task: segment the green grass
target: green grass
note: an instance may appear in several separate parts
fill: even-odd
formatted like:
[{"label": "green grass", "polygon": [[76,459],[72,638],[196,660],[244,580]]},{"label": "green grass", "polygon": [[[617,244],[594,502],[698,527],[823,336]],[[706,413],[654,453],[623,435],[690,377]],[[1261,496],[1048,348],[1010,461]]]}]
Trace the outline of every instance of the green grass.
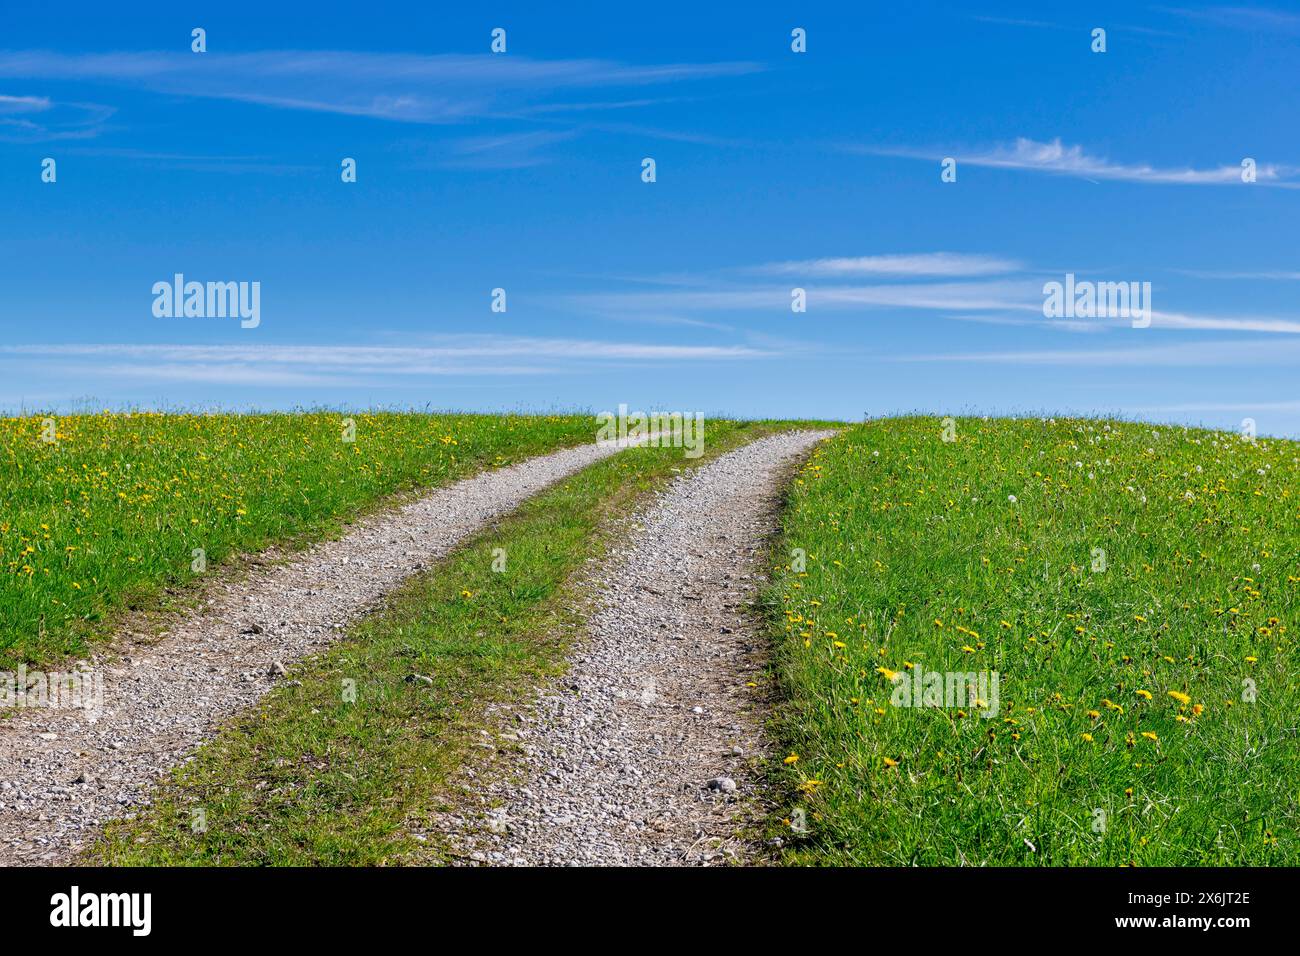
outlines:
[{"label": "green grass", "polygon": [[[194,549],[204,549],[208,572],[235,553],[261,550],[273,542],[304,541],[325,535],[386,495],[446,482],[565,445],[594,439],[590,416],[549,417],[334,413],[246,415],[106,414],[58,417],[56,441],[44,442],[42,417],[0,418],[0,670],[85,652],[89,639],[110,631],[122,612],[157,606],[167,590],[193,577]],[[355,422],[355,442],[344,442],[344,419]]]},{"label": "green grass", "polygon": [[[588,559],[602,555],[611,537],[609,518],[629,513],[640,497],[672,476],[774,426],[710,422],[706,456],[693,462],[674,449],[633,448],[593,465],[529,502],[426,574],[414,578],[324,654],[290,669],[292,681],[275,688],[256,709],[227,727],[165,785],[152,806],[133,819],[110,825],[102,842],[87,856],[91,862],[121,865],[378,865],[443,862],[448,851],[436,839],[421,843],[412,835],[430,828],[431,817],[457,801],[455,778],[461,768],[492,760],[482,750],[485,708],[493,702],[525,701],[541,678],[561,671],[572,635],[581,624],[583,602],[573,586]],[[356,681],[356,702],[344,701],[341,691],[346,680]],[[496,548],[506,551],[506,572],[492,571]],[[198,808],[206,814],[206,831],[196,833],[191,826]]]},{"label": "green grass", "polygon": [[[774,666],[786,698],[774,727],[788,760],[772,771],[786,812],[772,826],[788,838],[784,861],[795,864],[974,865],[1262,865],[1299,863],[1300,676],[1296,654],[1300,574],[1300,444],[1278,440],[1245,441],[1235,435],[1114,421],[958,420],[955,442],[945,442],[937,418],[903,418],[856,426],[821,447],[792,490],[776,560],[783,564],[768,596],[777,645]],[[936,672],[998,672],[999,713],[983,720],[972,706],[895,707],[888,673],[913,674],[917,666]],[[806,572],[798,573],[789,552],[806,550]]]}]

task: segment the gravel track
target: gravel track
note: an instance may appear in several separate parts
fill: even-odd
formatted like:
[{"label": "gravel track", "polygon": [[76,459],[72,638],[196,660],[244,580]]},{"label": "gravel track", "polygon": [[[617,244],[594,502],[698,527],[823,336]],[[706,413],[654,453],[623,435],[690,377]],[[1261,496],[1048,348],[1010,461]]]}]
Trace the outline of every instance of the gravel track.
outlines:
[{"label": "gravel track", "polygon": [[349,622],[371,609],[387,593],[530,496],[626,446],[609,442],[566,449],[452,484],[403,507],[362,519],[340,539],[322,542],[280,564],[268,564],[266,555],[251,560],[258,566],[242,580],[214,584],[201,608],[184,616],[159,641],[147,642],[137,635],[124,636],[89,661],[106,683],[104,705],[93,721],[84,710],[38,708],[22,709],[0,722],[0,865],[65,863],[103,823],[144,803],[161,775],[182,762],[226,720],[253,704],[283,678],[285,666],[332,643]]},{"label": "gravel track", "polygon": [[445,818],[442,823],[463,863],[503,865],[693,865],[743,860],[746,849],[737,831],[759,812],[756,759],[763,753],[763,725],[769,701],[761,676],[766,661],[765,640],[746,610],[765,575],[758,563],[775,524],[780,490],[794,463],[831,432],[787,432],[755,441],[681,477],[634,518],[632,540],[593,577],[597,596],[587,635],[567,674],[545,691],[504,736],[521,743],[492,767],[493,783],[475,786],[484,811]]}]

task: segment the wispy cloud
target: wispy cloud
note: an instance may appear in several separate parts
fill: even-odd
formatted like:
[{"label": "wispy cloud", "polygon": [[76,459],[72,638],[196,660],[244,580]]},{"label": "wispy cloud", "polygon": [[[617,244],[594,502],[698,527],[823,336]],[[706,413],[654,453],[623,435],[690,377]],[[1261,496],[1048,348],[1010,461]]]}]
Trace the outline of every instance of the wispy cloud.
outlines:
[{"label": "wispy cloud", "polygon": [[[832,309],[840,311],[873,308],[898,308],[932,310],[1010,310],[1042,313],[1041,282],[1009,279],[980,282],[887,283],[871,284],[815,284],[803,282],[809,311]],[[711,287],[673,290],[637,291],[575,294],[564,299],[566,305],[603,314],[641,315],[645,313],[687,315],[698,312],[767,311],[774,315],[788,313],[791,301],[790,285],[730,285],[720,280]]]},{"label": "wispy cloud", "polygon": [[1292,365],[1300,358],[1300,341],[1251,340],[1205,341],[1169,344],[1158,344],[1145,339],[1142,343],[1110,348],[914,353],[895,356],[889,360],[908,363],[966,363],[1035,366],[1132,367],[1155,366],[1188,367]]},{"label": "wispy cloud", "polygon": [[1019,271],[1022,267],[1018,261],[993,256],[938,252],[918,254],[893,254],[838,258],[826,258],[772,263],[759,267],[759,271],[773,274],[819,276],[892,275],[961,277],[1000,274]]},{"label": "wispy cloud", "polygon": [[[1239,163],[1207,168],[1183,167],[1159,167],[1144,163],[1121,163],[1089,154],[1081,145],[1066,145],[1058,138],[1046,143],[1026,138],[1018,138],[1014,144],[971,151],[878,147],[852,147],[856,151],[871,154],[938,161],[945,157],[953,157],[961,164],[994,168],[1022,170],[1087,179],[1173,185],[1242,185],[1242,169]],[[1294,181],[1300,171],[1300,167],[1261,162],[1256,169],[1256,179],[1259,184],[1300,188],[1300,181]]]},{"label": "wispy cloud", "polygon": [[1291,319],[1249,316],[1216,316],[1194,315],[1153,310],[1151,326],[1175,329],[1226,331],[1247,331],[1269,333],[1300,334],[1300,321]]},{"label": "wispy cloud", "polygon": [[270,385],[349,384],[382,385],[396,377],[540,375],[586,363],[728,361],[774,357],[778,352],[744,345],[689,345],[486,335],[441,336],[435,346],[87,344],[41,344],[0,346],[0,364],[21,360],[24,366],[38,362],[93,378]]},{"label": "wispy cloud", "polygon": [[1020,18],[1013,18],[983,15],[973,15],[969,18],[975,21],[998,25],[1039,28],[1064,29],[1064,25],[1045,21]]},{"label": "wispy cloud", "polygon": [[624,110],[682,102],[689,98],[677,97],[658,97],[633,99],[580,102],[566,102],[542,104],[525,108],[521,113],[531,115],[565,113],[585,113]]},{"label": "wispy cloud", "polygon": [[416,54],[286,50],[239,53],[135,52],[71,54],[48,51],[0,51],[0,77],[39,80],[71,80],[147,89],[165,94],[224,99],[288,109],[338,113],[414,123],[446,123],[547,103],[563,91],[651,86],[742,75],[760,70],[759,64],[744,62],[688,63],[638,65],[595,59],[541,60],[520,56]]},{"label": "wispy cloud", "polygon": [[82,139],[96,135],[104,123],[114,112],[113,108],[91,103],[58,103],[45,96],[0,94],[0,139],[18,142]]},{"label": "wispy cloud", "polygon": [[[790,309],[793,284],[804,290],[808,312],[864,313],[870,311],[909,310],[946,320],[1029,327],[1066,332],[1096,333],[1131,328],[1131,319],[1120,317],[1053,319],[1043,315],[1043,280],[1040,274],[1031,275],[1021,262],[990,255],[936,253],[928,254],[890,254],[853,258],[832,258],[779,262],[687,280],[678,277],[666,288],[575,293],[558,298],[561,305],[578,311],[621,321],[655,322],[658,317],[673,316],[676,324],[718,313],[785,315]],[[1260,333],[1271,335],[1300,335],[1300,318],[1235,312],[1218,315],[1152,308],[1150,327],[1155,330]],[[735,273],[787,274],[788,284],[736,281]],[[903,276],[941,281],[838,281],[856,276]]]},{"label": "wispy cloud", "polygon": [[492,136],[470,137],[450,143],[450,155],[439,164],[448,168],[483,169],[516,169],[541,165],[549,161],[545,148],[572,139],[578,135],[577,131],[536,130]]},{"label": "wispy cloud", "polygon": [[1300,14],[1292,11],[1253,6],[1213,6],[1197,9],[1174,7],[1157,7],[1158,10],[1186,18],[1205,21],[1240,30],[1278,32],[1300,35]]},{"label": "wispy cloud", "polygon": [[[180,153],[124,147],[111,147],[91,145],[66,147],[63,152],[71,155],[113,158],[146,163],[152,166],[163,166],[176,169],[204,172],[274,174],[289,174],[321,170],[319,166],[280,162],[268,156],[210,155]],[[335,172],[331,165],[330,172]]]},{"label": "wispy cloud", "polygon": [[1300,281],[1300,271],[1289,270],[1237,271],[1220,271],[1175,269],[1174,272],[1198,278],[1227,280],[1276,281]]},{"label": "wispy cloud", "polygon": [[18,113],[24,113],[41,112],[49,109],[52,105],[49,97],[0,95],[0,115],[8,115]]},{"label": "wispy cloud", "polygon": [[[1016,18],[981,15],[971,15],[969,19],[987,24],[1062,31],[1074,31],[1082,35],[1086,35],[1087,26],[1082,27],[1078,24],[1069,24],[1021,18]],[[1148,27],[1107,23],[1107,30],[1142,35],[1185,39],[1184,35]]]}]

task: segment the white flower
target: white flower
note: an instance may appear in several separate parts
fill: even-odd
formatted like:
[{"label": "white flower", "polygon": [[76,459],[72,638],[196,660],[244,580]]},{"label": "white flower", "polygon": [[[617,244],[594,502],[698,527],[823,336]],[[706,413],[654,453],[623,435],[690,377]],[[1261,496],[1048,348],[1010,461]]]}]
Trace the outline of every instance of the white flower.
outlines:
[{"label": "white flower", "polygon": [[1008,501],[1013,504],[1017,503],[1018,499],[1014,494],[1010,494],[1012,495],[1008,495]]}]

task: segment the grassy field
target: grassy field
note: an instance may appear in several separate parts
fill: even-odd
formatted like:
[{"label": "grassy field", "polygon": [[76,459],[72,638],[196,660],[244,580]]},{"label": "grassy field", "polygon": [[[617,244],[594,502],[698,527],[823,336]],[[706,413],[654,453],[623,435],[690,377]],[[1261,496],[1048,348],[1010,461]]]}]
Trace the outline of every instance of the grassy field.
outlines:
[{"label": "grassy field", "polygon": [[[784,761],[772,772],[783,800],[786,862],[798,864],[1098,865],[1299,864],[1300,675],[1296,653],[1300,577],[1300,444],[1116,421],[959,419],[951,442],[938,418],[875,421],[850,429],[818,451],[791,494],[769,602],[777,641],[776,672],[788,698],[775,723]],[[902,697],[917,672],[986,674],[985,700],[949,698]]]},{"label": "grassy field", "polygon": [[[608,520],[629,513],[642,496],[675,475],[771,429],[770,425],[711,422],[705,457],[685,460],[680,449],[632,448],[594,465],[538,496],[425,574],[417,576],[324,654],[290,669],[291,680],[274,689],[255,710],[229,726],[172,777],[151,806],[134,819],[112,824],[87,860],[114,865],[377,865],[445,862],[447,850],[435,840],[421,842],[416,835],[431,829],[430,818],[456,801],[455,775],[485,761],[484,710],[491,702],[526,700],[539,680],[563,669],[566,650],[582,621],[582,603],[572,589],[573,579],[588,560],[603,553],[612,533]],[[342,698],[343,681],[356,680],[356,701]],[[495,548],[505,551],[505,571],[493,570]],[[201,809],[205,827],[193,827]]]},{"label": "grassy field", "polygon": [[[258,550],[273,542],[308,540],[325,534],[381,497],[411,488],[436,485],[561,446],[594,439],[590,416],[550,417],[333,413],[253,415],[106,414],[58,417],[53,430],[39,417],[0,419],[0,669],[85,652],[87,641],[111,626],[115,613],[157,604],[165,589],[194,577],[199,548],[208,570],[237,552]],[[345,432],[350,417],[355,433]]]}]

